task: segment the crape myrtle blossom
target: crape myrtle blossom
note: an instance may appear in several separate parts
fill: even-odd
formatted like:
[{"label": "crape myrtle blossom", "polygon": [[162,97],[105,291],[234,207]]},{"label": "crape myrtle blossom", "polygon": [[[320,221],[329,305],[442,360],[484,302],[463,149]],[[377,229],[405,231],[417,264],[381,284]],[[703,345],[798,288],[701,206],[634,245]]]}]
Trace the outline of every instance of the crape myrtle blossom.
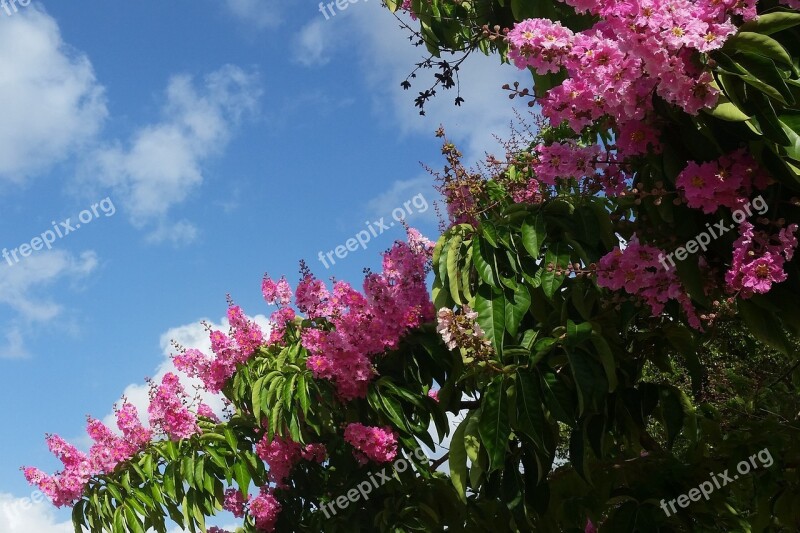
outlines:
[{"label": "crape myrtle blossom", "polygon": [[730,291],[739,293],[741,298],[749,298],[756,294],[763,294],[769,292],[774,284],[783,282],[788,278],[784,268],[785,263],[791,261],[798,245],[797,233],[798,224],[794,223],[781,229],[776,236],[761,230],[756,231],[751,223],[744,221],[739,226],[739,237],[734,244],[732,262],[725,276],[726,285]]},{"label": "crape myrtle blossom", "polygon": [[225,499],[224,497],[223,509],[231,513],[237,518],[241,518],[245,515],[246,507],[250,500],[249,496],[246,500],[245,498],[240,490],[235,488],[229,488],[224,492]]},{"label": "crape myrtle blossom", "polygon": [[151,383],[150,400],[148,411],[151,426],[171,440],[185,439],[197,434],[200,430],[197,424],[197,416],[188,408],[189,398],[177,375],[168,372],[162,379],[161,384]]},{"label": "crape myrtle blossom", "polygon": [[196,349],[184,350],[180,353],[173,355],[173,361],[177,369],[190,377],[199,378],[209,392],[216,393],[220,392],[228,380],[235,372],[238,365],[247,361],[265,342],[262,330],[254,321],[248,319],[240,307],[230,303],[227,315],[230,325],[230,335],[218,330],[210,329],[211,348],[214,354],[213,358]]},{"label": "crape myrtle blossom", "polygon": [[[541,74],[565,69],[569,77],[539,100],[544,114],[555,127],[565,120],[576,133],[608,114],[618,125],[632,121],[642,121],[650,115],[653,93],[691,114],[716,104],[718,91],[711,86],[712,78],[699,59],[700,54],[718,49],[736,30],[730,16],[741,15],[746,21],[755,17],[755,1],[724,2],[715,0],[643,0],[598,2],[585,0],[567,0],[579,12],[587,12],[601,18],[592,28],[576,33],[548,19],[531,19],[517,23],[506,37],[509,44],[509,58],[520,68],[532,68]],[[622,148],[631,148],[623,141]]]},{"label": "crape myrtle blossom", "polygon": [[269,487],[265,487],[260,488],[260,494],[249,503],[249,512],[255,522],[256,528],[260,531],[271,532],[275,530],[275,524],[280,513],[281,509],[281,505],[273,495]]},{"label": "crape myrtle blossom", "polygon": [[344,436],[345,440],[355,448],[354,455],[360,464],[365,464],[370,460],[378,463],[391,462],[397,456],[397,436],[394,432],[391,427],[373,427],[365,426],[359,423],[351,423],[346,427]]},{"label": "crape myrtle blossom", "polygon": [[657,257],[664,252],[653,246],[641,244],[636,240],[631,240],[624,249],[617,247],[610,253],[601,258],[597,265],[597,281],[600,286],[616,291],[624,289],[627,293],[642,299],[649,307],[653,316],[660,316],[669,300],[677,300],[686,315],[689,324],[696,329],[701,329],[701,323],[688,295],[673,270],[668,271],[662,268]]},{"label": "crape myrtle blossom", "polygon": [[297,305],[307,311],[311,317],[326,319],[335,328],[328,330],[309,328],[301,332],[302,345],[311,353],[306,364],[317,379],[327,379],[334,382],[340,396],[347,400],[366,396],[368,384],[374,376],[373,359],[388,350],[396,349],[403,334],[422,323],[433,319],[434,311],[426,286],[425,277],[433,244],[413,229],[408,229],[408,243],[398,242],[383,256],[383,274],[369,273],[364,282],[364,294],[359,293],[346,282],[336,282],[331,293],[308,274],[303,280],[297,290]]},{"label": "crape myrtle blossom", "polygon": [[[273,496],[269,487],[261,487],[259,496],[244,498],[239,489],[233,488],[228,489],[225,493],[225,498],[223,506],[224,510],[231,512],[237,518],[243,518],[247,512],[252,516],[259,531],[270,532],[275,531],[275,524],[280,513],[281,507],[279,503]],[[216,528],[210,528],[209,532],[216,531],[220,533],[227,533],[226,531]]]},{"label": "crape myrtle blossom", "polygon": [[[535,155],[530,165],[535,177],[529,181],[543,185],[554,186],[562,180],[577,179],[583,190],[592,191],[602,190],[606,195],[615,196],[630,188],[632,177],[628,174],[619,158],[618,152],[606,150],[597,145],[582,146],[572,139],[548,144],[540,144],[535,147]],[[642,139],[638,141],[640,146],[649,146],[650,138],[642,132]]]},{"label": "crape myrtle blossom", "polygon": [[87,425],[87,432],[94,442],[88,456],[57,435],[48,435],[46,439],[49,449],[64,465],[63,471],[51,476],[36,468],[24,467],[22,472],[29,483],[36,486],[58,507],[73,505],[81,496],[87,484],[92,476],[110,473],[121,463],[131,458],[148,444],[152,437],[152,432],[140,423],[137,410],[131,403],[124,402],[121,408],[116,411],[117,426],[122,434],[118,435],[101,422],[90,418]]},{"label": "crape myrtle blossom", "polygon": [[271,440],[266,434],[257,444],[255,450],[257,455],[269,465],[269,474],[270,480],[279,488],[285,487],[285,481],[288,477],[291,470],[301,458],[302,454],[302,449],[300,444],[295,442],[288,438],[284,438],[276,436]]},{"label": "crape myrtle blossom", "polygon": [[770,184],[771,178],[743,148],[724,156],[716,161],[702,163],[690,162],[677,178],[676,185],[683,193],[689,207],[699,209],[708,214],[716,212],[719,207],[727,207],[731,209],[741,208],[748,200],[753,190],[763,190]]}]

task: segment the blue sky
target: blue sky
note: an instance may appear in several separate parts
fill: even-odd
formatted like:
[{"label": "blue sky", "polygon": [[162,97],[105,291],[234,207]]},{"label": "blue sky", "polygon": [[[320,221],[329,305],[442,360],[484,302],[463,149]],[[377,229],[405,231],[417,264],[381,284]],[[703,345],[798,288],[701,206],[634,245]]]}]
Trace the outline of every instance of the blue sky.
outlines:
[{"label": "blue sky", "polygon": [[[24,464],[55,470],[58,465],[45,448],[44,433],[52,431],[85,446],[84,415],[107,416],[123,392],[142,406],[147,398],[143,378],[168,370],[169,339],[202,348],[205,338],[199,320],[221,323],[227,292],[252,316],[270,314],[259,293],[263,272],[296,281],[300,258],[320,276],[360,282],[363,267],[379,267],[379,254],[403,233],[398,224],[326,270],[317,253],[332,251],[382,216],[390,224],[393,210],[414,199],[407,221],[434,239],[439,225],[432,205],[438,196],[419,162],[442,166],[434,131],[441,122],[472,160],[497,147],[491,134],[504,135],[514,114],[500,86],[520,77],[516,70],[492,58],[475,57],[461,72],[463,108],[452,106],[455,95],[443,94],[421,118],[400,83],[422,56],[377,0],[359,0],[327,21],[313,1],[280,3],[269,0],[178,0],[164,1],[81,0],[34,2],[9,16],[0,8],[0,180],[0,249],[17,250],[18,261],[0,259],[0,401],[4,405],[0,446],[0,533],[70,531],[67,514],[36,505],[22,513],[13,511],[31,491],[17,469]],[[74,231],[53,240],[50,250],[19,249],[53,228],[68,220]]]}]

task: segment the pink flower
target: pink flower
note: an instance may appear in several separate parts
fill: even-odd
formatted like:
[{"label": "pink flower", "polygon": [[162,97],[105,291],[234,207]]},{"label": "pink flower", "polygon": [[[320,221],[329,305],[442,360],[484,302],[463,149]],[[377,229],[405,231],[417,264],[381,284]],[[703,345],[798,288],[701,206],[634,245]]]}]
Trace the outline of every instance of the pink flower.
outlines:
[{"label": "pink flower", "polygon": [[346,427],[344,439],[355,448],[354,454],[356,458],[361,464],[365,464],[369,460],[376,462],[388,462],[393,461],[397,454],[397,436],[390,427],[373,427],[365,426],[359,423],[351,423]]},{"label": "pink flower", "polygon": [[669,301],[674,299],[681,305],[690,325],[696,329],[703,329],[690,298],[682,286],[674,269],[666,269],[663,251],[655,247],[641,244],[636,240],[631,240],[623,250],[618,247],[600,259],[597,266],[597,285],[616,291],[623,290],[629,294],[642,299],[649,307],[653,316],[660,315]]},{"label": "pink flower", "polygon": [[414,230],[409,230],[408,243],[395,243],[394,247],[383,255],[383,274],[370,273],[364,281],[364,295],[360,294],[346,283],[336,283],[332,295],[311,277],[305,278],[303,291],[298,287],[298,307],[302,305],[314,315],[324,312],[333,329],[305,329],[301,335],[302,346],[310,352],[306,365],[317,379],[328,379],[334,382],[342,399],[365,397],[369,383],[374,377],[373,359],[398,346],[401,338],[409,329],[433,318],[433,310],[425,279],[433,244]]},{"label": "pink flower", "polygon": [[720,206],[734,209],[740,207],[746,202],[753,189],[764,189],[769,183],[769,178],[748,153],[743,150],[739,150],[722,157],[717,161],[703,163],[689,162],[687,166],[679,175],[676,181],[677,187],[683,190],[689,207],[701,209],[707,214],[715,213]]},{"label": "pink flower", "polygon": [[560,24],[546,19],[529,19],[516,24],[508,34],[507,39],[509,43],[509,57],[519,69],[534,67],[539,74],[560,71],[561,64],[571,48],[574,33]]},{"label": "pink flower", "polygon": [[768,292],[771,288],[773,283],[779,283],[787,279],[787,275],[783,269],[783,258],[773,256],[769,251],[762,256],[755,260],[743,265],[741,274],[742,276],[742,286],[753,291],[753,292],[762,294]]},{"label": "pink flower", "polygon": [[726,285],[730,291],[739,293],[742,298],[750,298],[754,294],[764,294],[771,290],[773,284],[784,282],[788,278],[784,268],[785,263],[793,258],[798,243],[794,234],[797,230],[797,224],[792,224],[786,228],[781,229],[777,235],[771,235],[764,231],[756,231],[752,224],[746,221],[739,226],[740,237],[734,242],[731,264],[725,276]]},{"label": "pink flower", "polygon": [[539,182],[535,179],[530,179],[525,183],[523,188],[518,189],[512,193],[513,202],[520,203],[536,204],[541,203],[542,197],[540,193]]},{"label": "pink flower", "polygon": [[305,446],[301,452],[303,460],[316,462],[321,464],[327,459],[328,455],[325,445],[320,443],[313,443]]},{"label": "pink flower", "polygon": [[163,378],[160,385],[151,384],[150,403],[148,410],[151,425],[172,440],[186,439],[200,432],[195,415],[190,411],[186,405],[188,397],[177,376],[168,372]]},{"label": "pink flower", "polygon": [[280,488],[285,486],[285,482],[289,475],[292,469],[300,459],[302,452],[301,445],[287,438],[275,437],[271,442],[266,434],[257,444],[255,450],[257,455],[269,465],[269,474],[270,480]]},{"label": "pink flower", "polygon": [[220,419],[210,406],[206,404],[201,402],[197,408],[197,412],[198,416],[208,419],[214,422],[219,423]]},{"label": "pink flower", "polygon": [[249,502],[249,498],[245,499],[240,490],[235,488],[231,488],[225,491],[225,497],[223,505],[223,509],[231,513],[237,518],[243,518],[245,511],[245,505]]},{"label": "pink flower", "polygon": [[262,487],[259,495],[252,500],[249,505],[249,509],[250,515],[255,519],[256,528],[261,531],[270,532],[274,531],[277,520],[281,510],[281,505],[271,493],[268,487]]},{"label": "pink flower", "polygon": [[266,302],[271,305],[276,303],[282,307],[291,303],[292,295],[292,291],[290,286],[285,277],[281,277],[277,282],[274,281],[265,274],[262,284],[262,293]]}]

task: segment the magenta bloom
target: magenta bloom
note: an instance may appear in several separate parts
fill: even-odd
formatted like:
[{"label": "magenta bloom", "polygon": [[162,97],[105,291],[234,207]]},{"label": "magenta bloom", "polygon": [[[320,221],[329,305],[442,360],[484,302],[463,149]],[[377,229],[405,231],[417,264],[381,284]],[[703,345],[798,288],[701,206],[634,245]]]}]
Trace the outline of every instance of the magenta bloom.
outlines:
[{"label": "magenta bloom", "polygon": [[397,454],[397,436],[390,427],[373,427],[365,426],[359,423],[351,423],[346,427],[344,439],[355,448],[354,454],[360,463],[364,464],[369,460],[380,463],[393,461]]},{"label": "magenta bloom", "polygon": [[188,397],[176,374],[169,373],[164,376],[161,384],[157,386],[153,385],[150,392],[150,404],[148,410],[151,425],[172,440],[186,439],[200,432],[196,417],[186,406]]},{"label": "magenta bloom", "polygon": [[281,510],[281,505],[271,493],[267,487],[262,487],[259,495],[250,502],[249,507],[250,515],[254,518],[257,529],[268,533],[274,531],[277,520]]}]

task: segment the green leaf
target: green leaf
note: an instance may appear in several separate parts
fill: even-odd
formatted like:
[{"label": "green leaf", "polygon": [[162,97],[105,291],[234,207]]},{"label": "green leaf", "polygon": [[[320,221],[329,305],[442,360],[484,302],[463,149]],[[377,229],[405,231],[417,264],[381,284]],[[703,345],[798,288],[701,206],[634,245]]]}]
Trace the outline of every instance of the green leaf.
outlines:
[{"label": "green leaf", "polygon": [[680,400],[673,390],[667,387],[663,387],[660,391],[660,404],[662,417],[667,433],[667,444],[668,448],[672,447],[683,426],[685,413],[683,406]]},{"label": "green leaf", "polygon": [[540,382],[542,385],[542,390],[547,401],[547,405],[553,417],[563,423],[572,425],[575,421],[574,413],[575,403],[571,392],[555,373],[551,372],[545,372],[541,374]]},{"label": "green leaf", "polygon": [[767,310],[758,306],[749,300],[739,300],[738,305],[739,310],[744,321],[754,336],[759,340],[779,351],[787,355],[792,353],[791,345],[786,337],[785,333],[779,325],[779,321],[775,315]]},{"label": "green leaf", "polygon": [[724,95],[720,95],[717,105],[712,110],[704,110],[709,114],[719,119],[731,122],[739,122],[749,120],[751,117],[746,114],[742,111],[726,97]]},{"label": "green leaf", "polygon": [[498,231],[495,225],[488,221],[483,221],[480,225],[480,230],[482,235],[489,244],[494,248],[498,248]]},{"label": "green leaf", "polygon": [[578,412],[580,417],[588,407],[596,407],[599,400],[608,389],[608,385],[604,373],[599,373],[596,363],[586,354],[582,354],[571,350],[566,350],[577,389],[578,401]]},{"label": "green leaf", "polygon": [[592,332],[591,339],[605,372],[608,383],[608,392],[610,393],[617,389],[618,383],[616,372],[616,367],[612,351],[608,343],[604,337],[598,333]]},{"label": "green leaf", "polygon": [[583,432],[582,428],[576,428],[571,433],[569,443],[569,459],[571,464],[575,469],[575,470],[587,483],[591,483],[590,479],[590,475],[585,463],[585,444]]},{"label": "green leaf", "polygon": [[467,455],[464,438],[468,419],[464,419],[453,433],[449,453],[450,478],[458,495],[462,502],[466,503],[467,471]]},{"label": "green leaf", "polygon": [[484,285],[479,288],[478,293],[475,298],[475,310],[478,314],[477,320],[485,335],[491,341],[498,356],[502,356],[502,351],[505,329],[505,298],[502,291],[497,291],[488,286]]},{"label": "green leaf", "polygon": [[473,241],[472,249],[473,253],[473,264],[481,279],[486,283],[493,287],[498,288],[498,281],[492,266],[494,262],[494,252],[489,250],[482,239],[475,237]]},{"label": "green leaf", "polygon": [[538,384],[532,373],[528,371],[518,370],[516,373],[516,385],[517,421],[522,432],[532,439],[533,442],[543,450],[547,450],[542,437],[547,423],[543,411],[541,397],[541,392]]},{"label": "green leaf", "polygon": [[298,396],[301,407],[303,414],[307,416],[310,406],[310,399],[308,393],[308,384],[306,378],[306,374],[305,373],[298,375],[297,386]]},{"label": "green leaf", "polygon": [[792,67],[792,61],[791,57],[784,47],[776,40],[766,35],[747,31],[740,31],[739,33],[729,38],[725,43],[722,50],[731,51],[743,51],[755,53]]},{"label": "green leaf", "polygon": [[775,12],[760,14],[756,20],[748,21],[740,27],[740,31],[755,32],[766,35],[772,34],[800,25],[800,13],[789,11],[779,11]]},{"label": "green leaf", "polygon": [[502,469],[504,465],[508,442],[511,431],[508,418],[508,401],[505,389],[504,376],[499,376],[488,385],[481,400],[481,410],[478,428],[482,443],[485,447],[488,453],[490,464],[490,471]]},{"label": "green leaf", "polygon": [[748,74],[741,75],[741,78],[749,85],[759,90],[768,96],[784,104],[789,105],[794,103],[794,98],[777,68],[773,60],[764,56],[747,52],[742,52],[736,55],[736,61],[738,65],[746,70]]},{"label": "green leaf", "polygon": [[461,292],[459,286],[460,277],[458,267],[461,251],[461,246],[463,238],[460,234],[456,234],[450,242],[447,249],[447,256],[446,265],[450,294],[456,304],[460,306],[464,304],[461,299]]},{"label": "green leaf", "polygon": [[252,389],[252,399],[253,413],[256,420],[259,421],[261,420],[262,408],[262,396],[266,377],[261,377],[253,384]]},{"label": "green leaf", "polygon": [[465,445],[465,449],[470,462],[474,464],[478,461],[481,447],[479,432],[479,411],[471,411],[464,417],[467,422],[464,435]]},{"label": "green leaf", "polygon": [[577,324],[568,318],[567,325],[566,345],[570,347],[575,347],[583,343],[589,339],[593,331],[592,323],[586,322]]},{"label": "green leaf", "polygon": [[538,259],[540,254],[541,247],[546,237],[546,229],[543,217],[540,212],[527,217],[524,221],[521,228],[522,232],[522,240],[523,246],[530,256],[534,259]]},{"label": "green leaf", "polygon": [[520,325],[531,304],[531,297],[527,287],[523,284],[519,284],[513,294],[512,299],[506,299],[505,306],[505,327],[511,336],[516,336]]},{"label": "green leaf", "polygon": [[[568,246],[562,242],[557,242],[547,250],[545,257],[545,263],[542,275],[542,288],[546,296],[551,299],[561,286],[566,278],[566,276],[563,272],[569,264],[570,255]],[[555,268],[559,268],[562,272],[560,275],[556,275]],[[551,264],[553,269],[548,269]]]}]

